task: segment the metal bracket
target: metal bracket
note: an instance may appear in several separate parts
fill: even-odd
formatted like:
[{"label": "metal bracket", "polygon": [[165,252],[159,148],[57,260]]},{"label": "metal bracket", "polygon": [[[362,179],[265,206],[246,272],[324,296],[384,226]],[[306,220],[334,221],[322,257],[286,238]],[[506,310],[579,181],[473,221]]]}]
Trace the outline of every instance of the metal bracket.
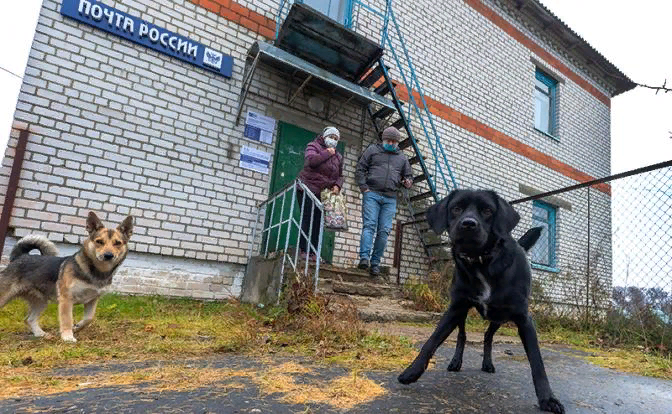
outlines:
[{"label": "metal bracket", "polygon": [[341,111],[341,109],[351,101],[354,97],[355,96],[351,96],[346,100],[341,102],[340,106],[337,108],[335,112],[330,115],[327,114],[327,119],[330,120],[337,114]]},{"label": "metal bracket", "polygon": [[249,72],[245,76],[241,87],[241,91],[239,97],[239,102],[236,117],[236,126],[238,126],[240,121],[241,114],[249,89],[253,76],[254,72],[255,72],[261,51],[258,51],[250,67]]},{"label": "metal bracket", "polygon": [[301,92],[313,77],[312,75],[308,75],[308,76],[289,99],[288,101],[288,105],[291,105],[300,92]]}]

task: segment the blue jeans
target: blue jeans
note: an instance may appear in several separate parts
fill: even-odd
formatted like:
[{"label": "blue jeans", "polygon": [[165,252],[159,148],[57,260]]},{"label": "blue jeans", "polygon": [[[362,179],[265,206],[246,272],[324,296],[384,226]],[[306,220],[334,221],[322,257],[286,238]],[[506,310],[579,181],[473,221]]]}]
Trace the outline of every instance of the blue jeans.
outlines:
[{"label": "blue jeans", "polygon": [[390,232],[396,212],[396,197],[387,197],[372,191],[363,192],[362,210],[363,226],[360,242],[360,249],[359,253],[360,259],[370,259],[370,265],[379,265],[385,249],[388,236]]}]

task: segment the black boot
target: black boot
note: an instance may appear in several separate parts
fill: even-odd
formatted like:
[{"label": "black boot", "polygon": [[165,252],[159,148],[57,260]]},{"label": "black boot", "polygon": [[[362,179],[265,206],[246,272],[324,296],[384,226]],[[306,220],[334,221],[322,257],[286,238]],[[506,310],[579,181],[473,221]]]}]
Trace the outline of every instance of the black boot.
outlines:
[{"label": "black boot", "polygon": [[358,266],[359,269],[365,270],[369,268],[369,260],[367,259],[361,259]]}]

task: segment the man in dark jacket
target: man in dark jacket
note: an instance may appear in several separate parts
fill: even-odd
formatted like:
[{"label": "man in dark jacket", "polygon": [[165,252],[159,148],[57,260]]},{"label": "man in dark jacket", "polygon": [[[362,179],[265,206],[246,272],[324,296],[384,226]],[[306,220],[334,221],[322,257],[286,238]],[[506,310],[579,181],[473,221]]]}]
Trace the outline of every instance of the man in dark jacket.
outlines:
[{"label": "man in dark jacket", "polygon": [[370,272],[374,277],[380,274],[380,264],[396,211],[397,191],[401,184],[410,189],[412,182],[412,172],[408,159],[398,148],[401,135],[395,127],[388,127],[383,131],[381,143],[370,145],[363,153],[358,162],[356,170],[356,181],[363,195],[362,207],[363,227],[361,236],[359,254],[360,258],[359,269],[366,269],[370,267]]}]

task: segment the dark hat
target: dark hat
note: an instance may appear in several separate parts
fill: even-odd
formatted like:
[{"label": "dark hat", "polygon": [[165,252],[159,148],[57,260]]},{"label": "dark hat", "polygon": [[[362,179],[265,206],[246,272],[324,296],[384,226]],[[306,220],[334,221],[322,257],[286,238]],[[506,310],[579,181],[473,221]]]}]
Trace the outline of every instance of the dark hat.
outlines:
[{"label": "dark hat", "polygon": [[390,126],[385,129],[382,134],[382,140],[392,140],[397,141],[397,142],[401,140],[401,135],[399,131],[399,130],[394,127]]}]

